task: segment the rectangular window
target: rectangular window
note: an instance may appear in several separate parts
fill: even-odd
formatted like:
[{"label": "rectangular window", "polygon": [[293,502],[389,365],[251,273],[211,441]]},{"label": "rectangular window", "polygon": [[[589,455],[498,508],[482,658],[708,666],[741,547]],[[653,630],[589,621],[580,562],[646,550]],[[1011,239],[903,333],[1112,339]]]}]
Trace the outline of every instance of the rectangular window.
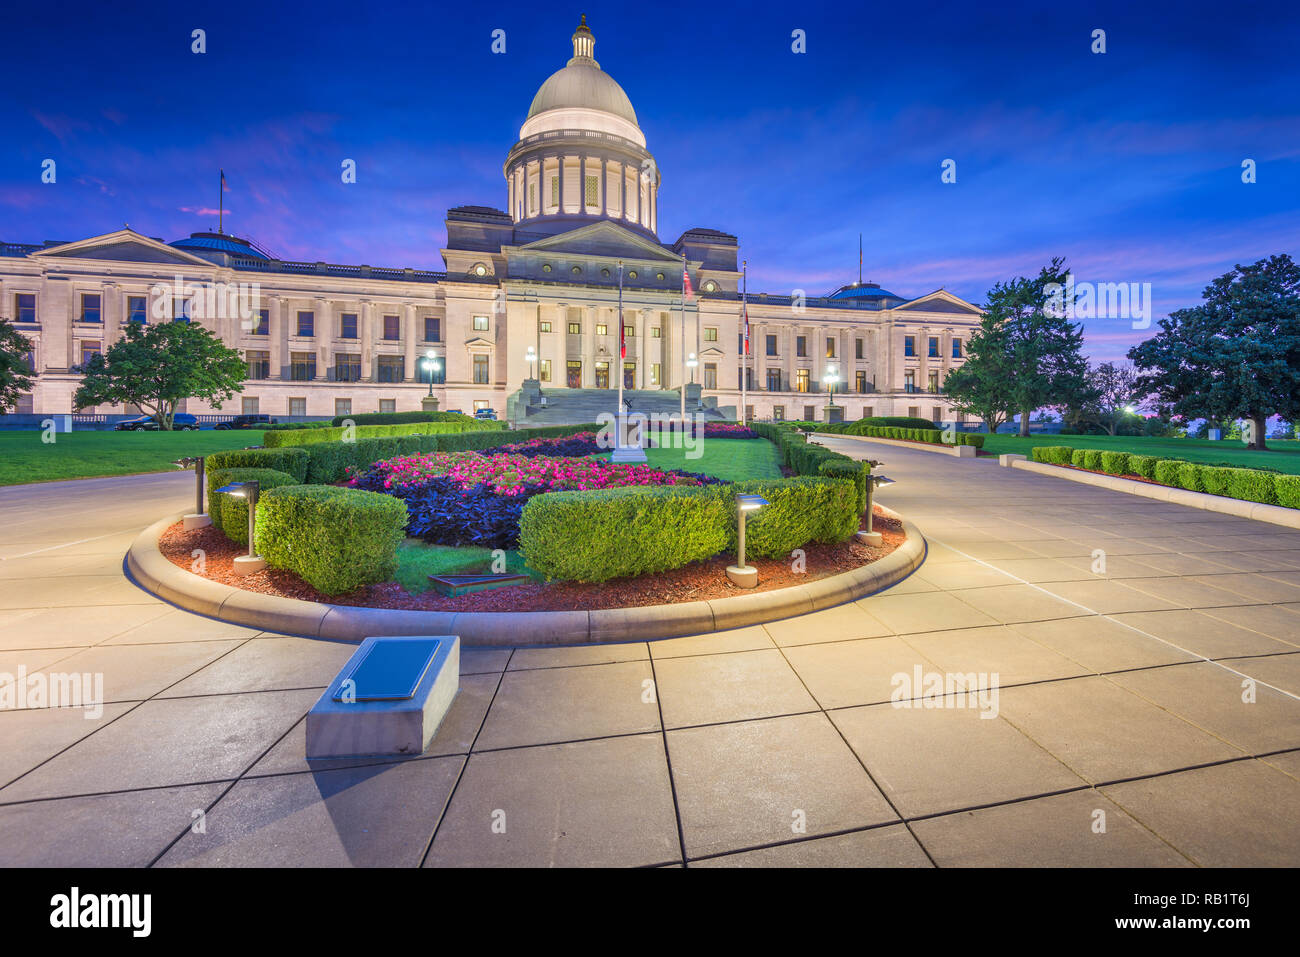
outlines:
[{"label": "rectangular window", "polygon": [[545,333],[550,333],[552,330],[552,323],[548,320],[542,320],[539,324],[540,332]]},{"label": "rectangular window", "polygon": [[941,407],[932,407],[932,421],[939,423],[942,418],[942,411]]},{"label": "rectangular window", "polygon": [[477,315],[473,317],[473,331],[489,331],[489,325],[488,316],[484,315]]},{"label": "rectangular window", "polygon": [[919,416],[919,411],[918,407],[908,407],[908,411],[907,413],[908,417],[915,418]]},{"label": "rectangular window", "polygon": [[910,335],[904,337],[904,353],[905,357],[916,357],[915,342],[915,337]]},{"label": "rectangular window", "polygon": [[784,405],[773,405],[773,420],[779,422],[785,420],[785,409]]},{"label": "rectangular window", "polygon": [[705,363],[704,368],[704,374],[703,388],[708,389],[717,389],[717,367],[715,363]]},{"label": "rectangular window", "polygon": [[476,384],[489,384],[489,357],[485,355],[475,355],[473,358],[473,382]]},{"label": "rectangular window", "polygon": [[766,387],[769,392],[781,392],[781,370],[769,368],[766,372],[766,379],[767,383]]},{"label": "rectangular window", "polygon": [[624,325],[624,338],[633,338],[635,335],[635,325]]},{"label": "rectangular window", "polygon": [[81,364],[84,366],[92,356],[100,354],[101,350],[101,342],[97,340],[83,340],[80,342]]},{"label": "rectangular window", "polygon": [[753,369],[748,367],[743,370],[743,387],[742,384],[742,377],[738,372],[738,388],[742,387],[748,391],[753,391]]},{"label": "rectangular window", "polygon": [[15,294],[15,318],[18,323],[36,323],[36,294]]},{"label": "rectangular window", "polygon": [[246,379],[251,380],[264,380],[270,378],[270,352],[263,350],[247,350],[245,354],[246,366]]},{"label": "rectangular window", "polygon": [[932,393],[937,393],[940,391],[939,382],[939,372],[933,370],[928,372],[928,379],[929,391]]},{"label": "rectangular window", "polygon": [[396,411],[396,404],[395,399],[390,398],[388,399],[379,399],[379,411],[382,413],[392,413]]},{"label": "rectangular window", "polygon": [[828,337],[826,340],[826,352],[825,354],[826,358],[835,358],[835,339]]},{"label": "rectangular window", "polygon": [[855,358],[860,360],[864,358],[864,339],[855,339]]},{"label": "rectangular window", "polygon": [[568,334],[576,335],[581,333],[581,324],[578,322],[568,322]]},{"label": "rectangular window", "polygon": [[553,176],[550,178],[551,190],[551,206],[554,207],[559,205],[559,176]]},{"label": "rectangular window", "polygon": [[939,341],[938,337],[928,337],[928,358],[937,358],[940,356],[939,347]]},{"label": "rectangular window", "polygon": [[361,368],[361,356],[357,354],[337,354],[335,358],[335,381],[342,382],[360,382],[362,377]]},{"label": "rectangular window", "polygon": [[864,406],[863,413],[863,418],[869,418],[874,416],[874,406]]},{"label": "rectangular window", "polygon": [[340,339],[358,339],[358,318],[356,314],[348,313],[343,313],[340,317]]},{"label": "rectangular window", "polygon": [[147,323],[147,297],[141,296],[131,296],[127,298],[127,316],[128,322],[134,322]]},{"label": "rectangular window", "polygon": [[440,317],[434,317],[430,316],[424,318],[424,341],[429,342],[441,342],[441,336]]},{"label": "rectangular window", "polygon": [[813,405],[804,405],[803,418],[806,421],[816,421],[816,407]]},{"label": "rectangular window", "polygon": [[378,356],[376,363],[376,381],[383,383],[398,383],[404,381],[405,361],[403,356]]},{"label": "rectangular window", "polygon": [[651,338],[657,339],[661,338],[662,334],[662,327],[655,325],[657,326],[650,327],[650,332]]},{"label": "rectangular window", "polygon": [[335,416],[347,416],[352,414],[352,403],[350,398],[335,398],[334,403],[334,412]]},{"label": "rectangular window", "polygon": [[489,400],[473,400],[473,407],[475,411],[489,408]]},{"label": "rectangular window", "polygon": [[101,297],[97,294],[83,294],[81,297],[81,305],[80,322],[101,322]]},{"label": "rectangular window", "polygon": [[316,358],[314,353],[291,353],[291,361],[290,365],[291,379],[295,381],[309,381],[314,379],[316,375]]},{"label": "rectangular window", "polygon": [[802,393],[808,393],[810,390],[810,370],[806,369],[797,369],[796,374],[795,391]]},{"label": "rectangular window", "polygon": [[269,336],[269,309],[260,309],[252,327],[251,335],[262,336]]},{"label": "rectangular window", "polygon": [[765,347],[766,355],[774,357],[778,355],[777,336],[769,333],[765,338]]},{"label": "rectangular window", "polygon": [[661,367],[659,363],[652,363],[650,367],[650,384],[656,386],[661,385],[660,377]]},{"label": "rectangular window", "polygon": [[291,416],[306,416],[306,401],[305,397],[292,397],[288,399],[288,414]]},{"label": "rectangular window", "polygon": [[535,214],[536,213],[537,205],[536,193],[537,189],[536,183],[530,183],[528,187],[528,203],[530,215]]},{"label": "rectangular window", "polygon": [[596,323],[596,334],[600,336],[604,336],[608,334],[608,328],[607,324],[601,323]]},{"label": "rectangular window", "polygon": [[916,372],[912,370],[907,370],[905,373],[905,392],[914,392],[916,388],[915,379]]},{"label": "rectangular window", "polygon": [[311,311],[298,311],[297,316],[296,335],[302,337],[312,337],[314,334],[314,313]]},{"label": "rectangular window", "polygon": [[588,206],[599,206],[599,177],[588,175],[585,180],[585,204]]},{"label": "rectangular window", "polygon": [[962,358],[962,340],[958,338],[954,338],[952,341],[952,358],[957,359]]},{"label": "rectangular window", "polygon": [[718,327],[705,327],[703,331],[703,341],[712,342],[718,341]]},{"label": "rectangular window", "polygon": [[254,415],[259,414],[259,397],[246,397],[241,397],[241,414],[248,415]]},{"label": "rectangular window", "polygon": [[566,364],[566,383],[568,388],[581,388],[582,366],[581,361],[573,360],[568,360]]},{"label": "rectangular window", "polygon": [[383,339],[389,341],[397,341],[401,339],[400,322],[400,317],[397,315],[385,315],[383,318]]},{"label": "rectangular window", "polygon": [[796,339],[796,357],[807,357],[807,340],[806,336],[798,336]]},{"label": "rectangular window", "polygon": [[867,391],[867,379],[866,372],[860,370],[855,373],[856,379],[856,391],[860,394],[865,394]]},{"label": "rectangular window", "polygon": [[540,362],[540,368],[539,373],[541,382],[551,382],[551,360],[547,359],[542,359]]}]

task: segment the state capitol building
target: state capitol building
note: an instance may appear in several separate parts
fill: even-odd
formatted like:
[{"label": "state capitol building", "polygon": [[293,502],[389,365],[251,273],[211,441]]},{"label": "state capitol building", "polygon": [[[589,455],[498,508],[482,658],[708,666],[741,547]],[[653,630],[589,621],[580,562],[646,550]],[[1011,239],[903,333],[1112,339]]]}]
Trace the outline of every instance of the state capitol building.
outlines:
[{"label": "state capitol building", "polygon": [[[313,417],[420,409],[431,388],[442,409],[492,408],[525,424],[535,409],[510,397],[535,378],[553,422],[570,390],[616,390],[620,374],[626,389],[669,392],[696,381],[704,404],[737,413],[745,374],[750,419],[826,419],[831,375],[837,416],[906,415],[953,421],[941,385],[948,370],[963,361],[965,343],[981,318],[977,307],[943,290],[908,299],[870,283],[853,283],[820,298],[748,292],[751,353],[742,363],[741,278],[737,237],[711,228],[691,228],[669,243],[658,235],[657,207],[660,173],[628,96],[594,58],[594,38],[584,21],[572,36],[572,58],[541,85],[503,165],[505,209],[473,205],[448,210],[442,271],[277,260],[252,241],[223,233],[199,233],[169,243],[126,229],[69,243],[0,244],[0,310],[33,345],[34,388],[16,411],[43,415],[71,412],[81,362],[115,342],[127,322],[200,321],[245,356],[249,374],[241,395],[221,412]],[[159,305],[157,289],[257,283],[259,299],[249,318],[208,315],[183,293]],[[619,358],[619,263],[622,269],[626,358]],[[683,260],[695,294],[683,304]],[[208,405],[191,399],[180,411],[210,413]],[[134,410],[103,406],[84,412],[122,413]]]}]

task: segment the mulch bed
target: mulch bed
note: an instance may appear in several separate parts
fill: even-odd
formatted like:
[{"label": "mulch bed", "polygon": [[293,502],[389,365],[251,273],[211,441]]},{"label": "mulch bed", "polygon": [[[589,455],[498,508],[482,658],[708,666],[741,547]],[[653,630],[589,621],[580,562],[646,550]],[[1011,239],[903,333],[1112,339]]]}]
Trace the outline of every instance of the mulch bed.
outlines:
[{"label": "mulch bed", "polygon": [[724,556],[666,572],[600,583],[529,583],[450,598],[431,590],[412,596],[395,582],[367,586],[343,596],[324,596],[293,572],[269,569],[240,578],[233,575],[233,560],[247,551],[212,526],[185,533],[180,522],[168,528],[158,541],[162,554],[176,566],[199,574],[192,552],[200,548],[204,553],[203,578],[262,594],[333,604],[411,610],[485,612],[587,610],[699,601],[774,590],[845,572],[885,557],[906,540],[901,523],[875,509],[874,529],[882,533],[884,546],[875,549],[855,542],[805,548],[806,568],[801,574],[794,571],[791,560],[749,559],[759,572],[759,585],[753,589],[739,589],[726,579],[725,568],[734,562],[734,556]]}]

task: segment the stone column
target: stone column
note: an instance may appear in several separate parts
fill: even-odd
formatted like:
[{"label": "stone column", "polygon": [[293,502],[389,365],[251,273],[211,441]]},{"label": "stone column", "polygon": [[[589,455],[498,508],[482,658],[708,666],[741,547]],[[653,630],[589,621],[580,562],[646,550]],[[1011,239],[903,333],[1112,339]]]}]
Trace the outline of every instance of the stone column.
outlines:
[{"label": "stone column", "polygon": [[403,377],[404,381],[419,381],[419,370],[416,364],[417,360],[416,343],[418,338],[417,319],[414,305],[410,301],[403,303],[403,322],[404,370]]},{"label": "stone column", "polygon": [[558,215],[565,215],[567,212],[566,206],[565,173],[565,164],[566,158],[564,154],[560,154],[558,158],[558,178],[559,204]]},{"label": "stone column", "polygon": [[580,168],[578,189],[579,199],[579,213],[584,216],[587,215],[587,206],[585,198],[585,185],[587,174],[587,156],[584,152],[580,158]]},{"label": "stone column", "polygon": [[332,312],[329,301],[322,298],[314,300],[313,347],[317,355],[316,381],[328,380],[330,351],[329,342],[333,335],[332,320]]},{"label": "stone column", "polygon": [[627,222],[627,188],[626,167],[625,163],[619,162],[621,195],[620,218],[623,222]]}]

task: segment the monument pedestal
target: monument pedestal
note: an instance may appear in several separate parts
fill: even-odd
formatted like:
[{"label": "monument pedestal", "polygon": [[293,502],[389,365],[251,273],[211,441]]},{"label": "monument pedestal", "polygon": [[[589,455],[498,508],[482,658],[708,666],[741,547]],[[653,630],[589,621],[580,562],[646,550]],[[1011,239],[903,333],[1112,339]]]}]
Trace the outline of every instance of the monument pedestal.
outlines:
[{"label": "monument pedestal", "polygon": [[422,411],[427,412],[435,412],[439,411],[440,400],[434,396],[426,396],[421,399]]}]

